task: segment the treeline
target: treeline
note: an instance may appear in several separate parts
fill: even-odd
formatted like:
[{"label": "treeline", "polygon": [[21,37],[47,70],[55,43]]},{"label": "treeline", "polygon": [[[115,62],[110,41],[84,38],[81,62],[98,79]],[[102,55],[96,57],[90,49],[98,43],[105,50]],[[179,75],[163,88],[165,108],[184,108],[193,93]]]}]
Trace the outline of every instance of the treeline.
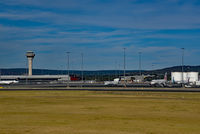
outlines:
[{"label": "treeline", "polygon": [[[98,70],[94,71],[83,71],[83,72],[84,76],[88,77],[88,78],[92,77],[92,78],[96,77],[96,79],[101,79],[102,76],[108,77],[108,80],[110,76],[111,77],[113,78],[118,76],[122,76],[124,73],[124,71],[123,70]],[[143,70],[141,71],[143,75],[152,74],[162,75],[165,74],[167,72],[169,75],[171,72],[175,72],[177,71],[181,72],[182,70],[182,66],[173,66],[175,67],[170,67],[162,69],[154,70]],[[61,75],[68,74],[68,71],[66,70],[57,70],[39,69],[33,69],[33,74],[36,75]],[[3,75],[26,75],[28,72],[28,70],[24,68],[13,68],[9,69],[0,69],[0,74]],[[196,72],[200,72],[200,66],[184,66],[184,71],[188,72],[192,71]],[[126,70],[126,75],[139,75],[140,73],[140,71],[138,70]],[[71,70],[69,71],[70,75],[74,75],[81,76],[82,72],[82,71],[78,70]]]}]

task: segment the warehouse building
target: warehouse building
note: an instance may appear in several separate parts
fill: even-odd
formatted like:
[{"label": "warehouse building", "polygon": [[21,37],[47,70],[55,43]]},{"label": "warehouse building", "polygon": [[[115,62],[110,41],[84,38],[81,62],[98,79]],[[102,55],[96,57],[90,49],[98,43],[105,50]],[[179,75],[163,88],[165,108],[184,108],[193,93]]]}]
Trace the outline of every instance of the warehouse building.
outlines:
[{"label": "warehouse building", "polygon": [[172,83],[194,83],[199,80],[199,73],[197,72],[171,72],[171,79]]}]

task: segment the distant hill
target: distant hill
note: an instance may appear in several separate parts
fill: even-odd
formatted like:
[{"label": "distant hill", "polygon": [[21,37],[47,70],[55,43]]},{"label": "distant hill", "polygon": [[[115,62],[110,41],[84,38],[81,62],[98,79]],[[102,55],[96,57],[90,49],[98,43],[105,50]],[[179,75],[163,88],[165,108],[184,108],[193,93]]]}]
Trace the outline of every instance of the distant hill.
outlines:
[{"label": "distant hill", "polygon": [[[66,70],[56,70],[40,69],[33,69],[33,75],[59,75],[68,74],[68,71]],[[28,72],[28,70],[23,68],[13,68],[9,69],[0,69],[0,74],[3,75],[26,75]],[[119,74],[123,74],[123,70],[99,70],[95,71],[84,71],[84,74],[89,75],[106,75]],[[69,71],[71,75],[81,75],[82,71],[78,70],[71,70]],[[134,72],[136,71],[131,71],[129,70],[125,72],[128,72],[126,73],[130,72]]]},{"label": "distant hill", "polygon": [[[152,71],[157,74],[159,73],[163,73],[168,72],[166,73],[175,72],[181,72],[182,70],[182,66],[173,66],[175,67],[170,67],[162,69]],[[187,72],[200,72],[200,66],[184,66],[184,71]]]},{"label": "distant hill", "polygon": [[[123,75],[123,70],[98,70],[96,71],[84,71],[84,75]],[[175,67],[170,67],[162,69],[146,71],[147,70],[142,70],[142,73],[145,74],[164,74],[166,71],[169,75],[169,73],[177,71],[182,71],[182,67],[180,66],[173,66]],[[36,75],[56,75],[61,74],[59,75],[66,74],[67,74],[67,71],[65,70],[57,70],[39,69],[33,69],[33,74]],[[24,68],[12,68],[10,69],[0,69],[0,74],[3,75],[26,75],[28,71]],[[191,71],[200,72],[200,66],[184,66],[184,71]],[[126,74],[129,75],[135,75],[139,74],[139,71],[137,70],[126,70]],[[70,74],[73,75],[81,75],[81,71],[79,70],[70,70]]]}]

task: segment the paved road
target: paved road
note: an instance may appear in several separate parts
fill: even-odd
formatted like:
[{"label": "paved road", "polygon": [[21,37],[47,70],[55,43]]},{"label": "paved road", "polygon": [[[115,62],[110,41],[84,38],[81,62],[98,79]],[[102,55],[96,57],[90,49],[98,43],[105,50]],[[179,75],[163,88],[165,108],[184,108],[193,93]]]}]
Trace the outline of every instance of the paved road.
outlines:
[{"label": "paved road", "polygon": [[81,91],[135,91],[139,92],[137,91],[155,92],[200,92],[200,88],[104,88],[106,87],[102,88],[96,87],[95,89],[94,87],[88,88],[76,88],[78,87],[74,88],[70,87],[71,88],[62,88],[48,87],[50,88],[44,87],[40,88],[38,87],[34,88],[32,87],[30,88],[26,87],[28,88],[22,87],[12,87],[12,88],[7,87],[5,88],[1,88],[0,91],[24,91],[41,90],[64,90],[68,91],[72,90],[77,91],[83,90]]}]

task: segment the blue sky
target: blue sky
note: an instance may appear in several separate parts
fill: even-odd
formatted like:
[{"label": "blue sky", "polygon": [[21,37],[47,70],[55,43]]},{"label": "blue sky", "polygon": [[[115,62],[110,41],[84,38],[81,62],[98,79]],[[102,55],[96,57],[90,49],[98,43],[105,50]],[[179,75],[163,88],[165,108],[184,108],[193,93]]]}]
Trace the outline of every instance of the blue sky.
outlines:
[{"label": "blue sky", "polygon": [[107,69],[123,69],[123,48],[126,48],[126,69],[138,70],[138,52],[142,52],[142,69],[154,69],[180,65],[181,63],[181,48],[185,48],[185,64],[190,65],[199,65],[200,51],[200,0],[108,0],[20,0],[0,0],[0,68],[21,68],[26,67],[26,59],[25,55],[26,51],[31,50],[35,52],[36,56],[34,60],[34,68],[55,69],[66,69],[67,65],[67,56],[66,52],[70,50],[70,69],[80,69],[81,65],[81,53],[84,53],[84,69],[88,70]]}]

